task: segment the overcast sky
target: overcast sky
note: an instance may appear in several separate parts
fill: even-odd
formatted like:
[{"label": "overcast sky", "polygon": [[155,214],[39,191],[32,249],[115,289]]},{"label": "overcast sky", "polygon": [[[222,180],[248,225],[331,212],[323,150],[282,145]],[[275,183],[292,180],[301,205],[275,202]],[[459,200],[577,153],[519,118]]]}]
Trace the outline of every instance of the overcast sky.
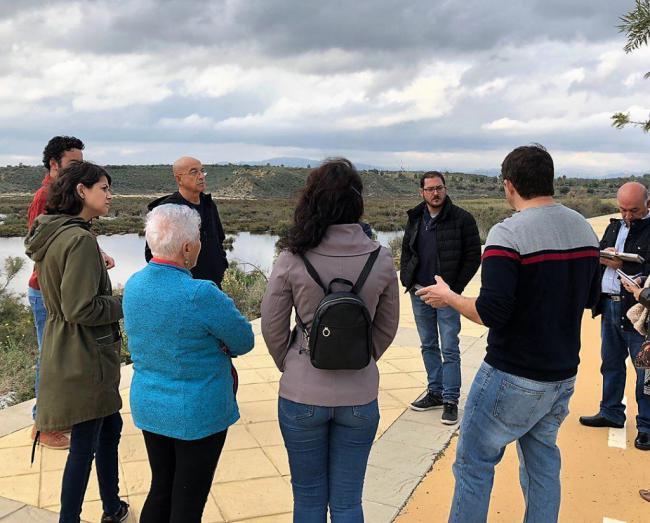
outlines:
[{"label": "overcast sky", "polygon": [[623,52],[624,36],[617,31],[618,17],[633,8],[634,0],[417,0],[103,0],[70,1],[0,0],[0,164],[38,164],[45,142],[55,134],[72,134],[85,140],[87,158],[100,163],[169,163],[185,153],[199,157],[204,163],[251,161],[286,155],[316,159],[344,154],[354,161],[391,168],[480,170],[498,168],[505,154],[518,145],[536,141],[546,146],[555,159],[556,172],[589,176],[622,171],[650,172],[650,136],[634,128],[618,131],[610,126],[610,114],[622,110],[644,120],[650,111],[650,81],[642,78],[650,68],[650,51],[646,48],[627,55]]}]

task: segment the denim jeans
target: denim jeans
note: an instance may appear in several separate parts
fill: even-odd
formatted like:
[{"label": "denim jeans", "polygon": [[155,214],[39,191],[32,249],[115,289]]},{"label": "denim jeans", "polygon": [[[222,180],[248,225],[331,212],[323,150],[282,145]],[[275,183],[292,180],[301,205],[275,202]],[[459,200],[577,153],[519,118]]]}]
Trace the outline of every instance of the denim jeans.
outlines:
[{"label": "denim jeans", "polygon": [[428,386],[428,392],[441,395],[445,402],[457,404],[460,395],[461,381],[461,372],[459,342],[459,334],[461,327],[460,314],[451,307],[435,308],[428,305],[412,292],[410,294],[415,321],[421,343],[422,356],[427,374]]},{"label": "denim jeans", "polygon": [[[624,394],[627,373],[626,360],[629,355],[633,360],[639,352],[644,339],[637,331],[625,331],[620,327],[621,309],[621,302],[616,302],[609,299],[604,300],[601,327],[601,349],[603,385],[602,400],[600,404],[600,415],[615,423],[624,423],[626,418],[625,407],[622,402]],[[644,381],[645,373],[643,369],[636,369],[636,381],[635,394],[638,407],[638,413],[636,421],[638,431],[650,433],[650,396],[644,394]]]},{"label": "denim jeans", "polygon": [[449,521],[456,523],[486,522],[495,467],[501,460],[507,445],[516,440],[520,463],[520,482],[524,495],[526,508],[524,523],[549,523],[557,521],[560,503],[560,452],[556,444],[557,434],[561,424],[568,414],[568,404],[574,390],[575,377],[558,382],[540,382],[520,377],[500,371],[484,362],[477,373],[470,390],[461,424],[456,459],[453,468],[456,483]]},{"label": "denim jeans", "polygon": [[61,498],[61,506],[59,523],[78,523],[93,461],[95,459],[99,487],[104,513],[115,514],[120,508],[118,470],[118,447],[123,423],[119,412],[104,418],[100,418],[76,424],[72,427],[69,452],[63,475]]},{"label": "denim jeans", "polygon": [[[28,287],[28,298],[33,315],[36,330],[38,347],[38,354],[36,360],[35,382],[34,384],[35,398],[38,398],[40,361],[42,346],[42,339],[47,313],[45,308],[41,291]],[[36,417],[36,403],[32,410],[32,416],[34,420]]]},{"label": "denim jeans", "polygon": [[316,406],[298,403],[280,397],[278,406],[280,427],[288,454],[294,499],[293,523],[326,523],[328,505],[332,523],[359,523],[364,521],[361,501],[364,480],[369,453],[376,433],[379,419],[377,400],[365,405],[333,407]]}]

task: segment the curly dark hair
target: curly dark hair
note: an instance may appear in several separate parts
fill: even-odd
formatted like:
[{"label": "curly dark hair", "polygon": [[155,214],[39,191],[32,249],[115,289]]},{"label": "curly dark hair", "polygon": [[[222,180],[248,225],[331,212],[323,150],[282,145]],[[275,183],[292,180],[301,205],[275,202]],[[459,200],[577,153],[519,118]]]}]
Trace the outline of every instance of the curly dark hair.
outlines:
[{"label": "curly dark hair", "polygon": [[326,160],[321,166],[311,171],[301,192],[294,214],[294,224],[289,230],[287,237],[280,242],[280,247],[285,248],[295,254],[303,254],[320,243],[329,225],[338,224],[358,223],[364,212],[363,193],[363,182],[356,169],[350,161],[344,158],[332,158]]},{"label": "curly dark hair", "polygon": [[110,186],[112,179],[105,169],[93,163],[85,161],[74,161],[62,171],[59,177],[49,187],[46,205],[46,210],[47,214],[66,214],[75,216],[81,213],[84,203],[77,190],[77,185],[80,183],[89,188],[101,180],[102,177],[106,177]]},{"label": "curly dark hair", "polygon": [[529,145],[517,147],[507,155],[502,163],[501,170],[502,179],[510,181],[519,195],[526,200],[538,197],[554,195],[554,164],[551,156],[542,145],[535,143]]},{"label": "curly dark hair", "polygon": [[55,136],[47,144],[43,152],[43,163],[48,172],[50,169],[50,160],[54,159],[60,167],[62,157],[66,151],[73,149],[83,150],[85,146],[81,140],[75,137],[67,136]]}]

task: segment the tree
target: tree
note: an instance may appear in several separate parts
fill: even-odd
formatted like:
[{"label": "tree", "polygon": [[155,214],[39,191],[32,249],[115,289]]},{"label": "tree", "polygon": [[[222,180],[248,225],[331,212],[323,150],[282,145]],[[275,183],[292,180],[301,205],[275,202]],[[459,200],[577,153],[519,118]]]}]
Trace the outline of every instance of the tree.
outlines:
[{"label": "tree", "polygon": [[[636,7],[624,16],[620,17],[621,23],[618,27],[620,32],[626,33],[627,37],[627,42],[623,49],[627,54],[647,44],[650,37],[650,0],[636,0]],[[638,121],[632,120],[629,113],[617,112],[612,117],[612,126],[621,129],[627,125],[640,126],[645,133],[650,132],[650,119],[643,121]],[[650,78],[650,71],[643,76],[646,79]]]}]

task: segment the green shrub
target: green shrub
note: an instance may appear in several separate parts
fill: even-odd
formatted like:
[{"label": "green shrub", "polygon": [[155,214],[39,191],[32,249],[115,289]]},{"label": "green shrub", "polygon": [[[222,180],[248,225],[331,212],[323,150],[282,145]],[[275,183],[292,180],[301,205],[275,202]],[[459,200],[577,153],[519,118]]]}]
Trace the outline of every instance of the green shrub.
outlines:
[{"label": "green shrub", "polygon": [[224,291],[234,300],[235,304],[239,310],[247,319],[252,320],[260,316],[261,301],[267,286],[267,278],[263,271],[256,267],[250,272],[245,272],[244,267],[249,264],[239,264],[235,262],[231,262],[229,267],[224,275],[222,286]]},{"label": "green shrub", "polygon": [[33,388],[35,372],[35,363],[38,349],[34,325],[30,308],[23,303],[22,296],[13,293],[8,290],[8,286],[23,266],[24,259],[16,257],[10,257],[4,260],[4,270],[0,271],[0,398],[4,398],[4,406],[24,401],[33,397]]}]

